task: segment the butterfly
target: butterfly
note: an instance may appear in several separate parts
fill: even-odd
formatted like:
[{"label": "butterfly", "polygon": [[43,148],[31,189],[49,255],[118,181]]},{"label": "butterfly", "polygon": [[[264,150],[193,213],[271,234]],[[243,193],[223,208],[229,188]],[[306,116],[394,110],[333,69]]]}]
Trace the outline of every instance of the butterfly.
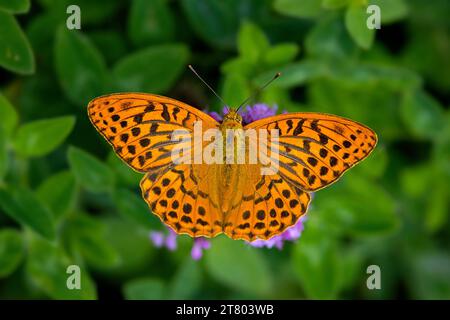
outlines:
[{"label": "butterfly", "polygon": [[[266,240],[281,233],[294,224],[305,214],[311,199],[311,193],[327,186],[339,179],[342,174],[369,155],[377,144],[377,136],[374,131],[359,123],[334,115],[315,113],[293,113],[277,115],[243,125],[242,118],[236,110],[231,109],[220,123],[207,114],[180,101],[159,95],[140,93],[119,93],[97,97],[88,104],[88,115],[94,126],[111,145],[118,156],[133,169],[145,174],[140,184],[143,197],[153,212],[167,225],[179,234],[187,234],[193,237],[212,237],[224,233],[233,239],[243,239],[249,241],[260,239]],[[261,175],[261,164],[227,164],[181,163],[173,161],[171,153],[180,144],[186,149],[195,148],[191,139],[171,140],[174,130],[184,130],[186,135],[193,135],[194,127],[197,122],[202,122],[202,130],[215,129],[222,131],[239,128],[245,131],[252,129],[270,132],[277,130],[279,138],[275,141],[270,140],[267,145],[278,152],[278,171],[271,175]]]}]

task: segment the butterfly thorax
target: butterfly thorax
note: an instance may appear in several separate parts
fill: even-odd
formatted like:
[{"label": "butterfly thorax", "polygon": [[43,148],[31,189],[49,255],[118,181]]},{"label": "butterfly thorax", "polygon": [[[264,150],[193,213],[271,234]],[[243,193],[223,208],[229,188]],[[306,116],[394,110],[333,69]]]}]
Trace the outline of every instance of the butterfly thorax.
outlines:
[{"label": "butterfly thorax", "polygon": [[[239,152],[238,145],[237,141],[243,137],[243,133],[242,118],[238,113],[232,110],[224,116],[224,120],[222,122],[219,127],[223,140],[223,150],[224,148],[223,157],[223,163],[230,164],[230,161],[227,161],[227,157],[232,157],[232,162],[237,164],[237,157]],[[232,149],[233,150],[227,150],[227,146]],[[233,140],[233,143],[230,141]]]}]

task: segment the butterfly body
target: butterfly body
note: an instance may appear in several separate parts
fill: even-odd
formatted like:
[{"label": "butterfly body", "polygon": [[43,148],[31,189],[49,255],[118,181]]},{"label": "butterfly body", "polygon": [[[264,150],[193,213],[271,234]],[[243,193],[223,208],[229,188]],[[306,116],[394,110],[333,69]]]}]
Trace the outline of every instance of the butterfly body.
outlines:
[{"label": "butterfly body", "polygon": [[[216,165],[217,177],[217,181],[216,185],[219,186],[218,192],[221,193],[220,202],[222,211],[224,216],[226,215],[230,208],[230,203],[240,189],[239,187],[242,183],[242,171],[244,167],[234,163],[227,163],[227,156],[226,152],[223,152],[223,159],[222,163]],[[232,131],[243,130],[242,119],[238,113],[232,111],[224,116],[224,119],[219,128],[221,132],[222,140],[222,146],[226,146],[227,142],[227,131],[234,130]],[[232,155],[233,159],[237,159],[238,150],[236,145],[233,146]]]},{"label": "butterfly body", "polygon": [[[91,122],[112,146],[119,157],[135,170],[146,174],[140,183],[142,195],[154,214],[177,233],[193,236],[214,237],[222,232],[234,239],[244,239],[250,241],[257,239],[268,239],[282,232],[297,222],[300,217],[305,214],[310,200],[310,192],[318,190],[336,181],[346,171],[369,155],[377,143],[376,134],[364,125],[338,116],[314,113],[300,113],[284,114],[259,120],[246,125],[242,125],[242,117],[232,109],[221,123],[195,108],[174,99],[151,94],[133,93],[123,93],[99,97],[89,103],[88,112]],[[202,159],[204,153],[211,145],[210,141],[196,140],[194,136],[195,124],[201,122],[203,134],[212,128],[222,134],[222,146],[226,145],[228,131],[233,131],[238,139],[251,130],[265,132],[270,136],[274,130],[279,134],[279,139],[263,141],[259,136],[255,139],[259,147],[264,146],[269,150],[276,150],[279,157],[277,171],[271,174],[262,174],[263,163],[248,163],[251,145],[233,146],[230,163],[225,151],[220,163],[192,162],[178,163],[174,162],[171,155],[175,147],[181,146],[188,151],[188,160]],[[185,139],[173,141],[172,132],[183,129]],[[245,159],[243,163],[236,161],[243,154]]]}]

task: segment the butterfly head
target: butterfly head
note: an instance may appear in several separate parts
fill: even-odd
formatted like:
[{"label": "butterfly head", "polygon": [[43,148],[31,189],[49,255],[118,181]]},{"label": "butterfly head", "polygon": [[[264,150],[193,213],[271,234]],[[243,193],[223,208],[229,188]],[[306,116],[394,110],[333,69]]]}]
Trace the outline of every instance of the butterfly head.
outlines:
[{"label": "butterfly head", "polygon": [[230,109],[230,111],[226,114],[224,116],[222,123],[222,125],[229,128],[238,127],[242,127],[242,117],[236,110]]}]

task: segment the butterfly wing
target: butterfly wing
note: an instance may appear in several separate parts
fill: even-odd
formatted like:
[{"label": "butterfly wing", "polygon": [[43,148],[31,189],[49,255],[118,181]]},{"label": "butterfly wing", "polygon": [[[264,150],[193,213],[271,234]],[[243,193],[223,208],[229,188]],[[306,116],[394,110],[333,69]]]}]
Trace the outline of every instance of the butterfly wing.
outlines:
[{"label": "butterfly wing", "polygon": [[[186,233],[192,236],[212,236],[219,232],[219,226],[222,219],[218,212],[215,198],[208,193],[208,182],[214,177],[209,177],[210,173],[197,165],[188,165],[180,163],[173,163],[171,155],[175,147],[181,148],[190,153],[191,161],[194,156],[193,139],[194,122],[201,121],[203,130],[217,127],[218,123],[208,115],[188,105],[176,100],[156,95],[136,93],[126,93],[103,96],[90,101],[88,108],[89,118],[96,128],[112,146],[117,154],[121,158],[136,171],[146,173],[140,184],[144,198],[157,216],[165,223],[179,233]],[[185,138],[180,142],[172,139],[173,130],[185,130]]]},{"label": "butterfly wing", "polygon": [[268,130],[277,129],[279,133],[278,141],[268,142],[268,148],[275,148],[279,154],[279,161],[278,176],[304,191],[316,191],[336,181],[346,171],[367,157],[373,150],[377,142],[377,137],[374,131],[365,126],[354,121],[333,115],[314,113],[290,113],[263,119],[249,124],[244,129],[264,129]]},{"label": "butterfly wing", "polygon": [[[256,166],[254,170],[246,168],[246,184],[243,188],[244,192],[225,219],[224,224],[224,232],[229,236],[235,239],[244,239],[250,241],[257,239],[268,239],[282,232],[297,222],[300,217],[306,213],[310,198],[309,192],[318,190],[336,181],[347,170],[368,156],[374,148],[377,142],[377,136],[372,130],[363,125],[353,121],[336,116],[316,113],[292,113],[266,118],[249,124],[244,129],[267,129],[270,137],[270,129],[277,129],[280,137],[272,142],[269,138],[266,146],[267,150],[274,148],[279,154],[278,167],[274,175],[263,175],[259,174],[261,166]],[[268,157],[272,156],[268,150]]]},{"label": "butterfly wing", "polygon": [[259,175],[259,168],[247,168],[243,174],[245,175],[245,185],[243,188],[244,192],[232,208],[230,213],[226,217],[224,223],[224,233],[234,239],[243,239],[249,241],[260,239],[266,240],[284,231],[289,227],[295,224],[301,216],[305,214],[310,200],[310,195],[278,175]]},{"label": "butterfly wing", "polygon": [[[194,122],[201,120],[204,129],[215,127],[219,124],[208,115],[190,106],[179,101],[158,95],[135,93],[122,93],[103,96],[91,101],[88,106],[88,114],[91,121],[96,128],[113,147],[118,156],[135,170],[143,173],[161,168],[172,163],[171,152],[175,146],[182,147],[178,141],[171,141],[171,135],[174,130],[186,130],[192,135]],[[189,150],[190,144],[186,141],[185,145]]]},{"label": "butterfly wing", "polygon": [[203,236],[206,237],[213,237],[222,231],[222,216],[219,209],[217,195],[212,193],[210,187],[214,183],[215,171],[215,166],[211,165],[200,165],[186,164],[173,167],[168,167],[161,169],[153,174],[148,174],[142,179],[141,184],[142,195],[152,209],[160,218],[165,223],[175,231],[180,234],[188,234],[193,237]]}]

